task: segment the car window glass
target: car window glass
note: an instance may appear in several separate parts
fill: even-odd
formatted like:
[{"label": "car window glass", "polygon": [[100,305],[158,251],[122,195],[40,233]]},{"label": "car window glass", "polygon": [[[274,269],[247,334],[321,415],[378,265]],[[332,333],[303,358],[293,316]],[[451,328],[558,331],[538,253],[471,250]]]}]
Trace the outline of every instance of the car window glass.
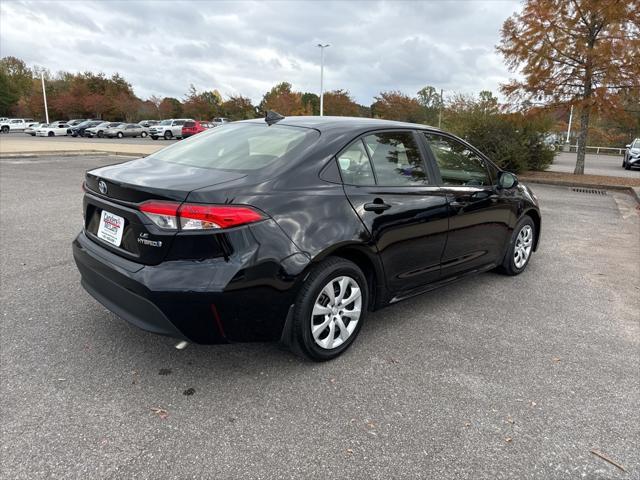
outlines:
[{"label": "car window glass", "polygon": [[442,179],[444,185],[448,185],[487,186],[492,184],[491,178],[487,169],[485,160],[483,159],[463,144],[453,139],[437,134],[433,133],[423,132],[435,157]]},{"label": "car window glass", "polygon": [[424,185],[429,183],[419,151],[412,132],[383,132],[378,134],[366,136],[363,140],[370,155],[378,184],[385,186],[411,186]]},{"label": "car window glass", "polygon": [[338,157],[338,163],[340,168],[342,179],[345,184],[358,185],[374,185],[375,181],[372,168],[363,144],[360,139],[353,144],[341,153]]}]

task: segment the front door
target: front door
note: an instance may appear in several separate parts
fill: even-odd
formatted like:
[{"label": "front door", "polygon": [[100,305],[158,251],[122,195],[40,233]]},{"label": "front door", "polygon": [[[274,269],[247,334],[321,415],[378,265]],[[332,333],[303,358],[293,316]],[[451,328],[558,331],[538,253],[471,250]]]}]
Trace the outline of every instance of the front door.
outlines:
[{"label": "front door", "polygon": [[338,156],[345,192],[354,209],[370,233],[381,257],[389,289],[394,293],[412,289],[437,280],[440,276],[440,261],[446,241],[448,226],[448,213],[447,198],[442,190],[433,184],[433,175],[425,164],[419,140],[413,130],[401,131],[388,131],[367,135],[353,143]]},{"label": "front door", "polygon": [[442,274],[443,278],[455,275],[462,272],[495,266],[501,263],[504,250],[510,234],[509,226],[511,219],[512,202],[496,189],[497,170],[469,146],[449,136],[431,132],[422,132],[435,159],[441,178],[443,190],[447,196],[449,208],[449,232],[442,258]]}]

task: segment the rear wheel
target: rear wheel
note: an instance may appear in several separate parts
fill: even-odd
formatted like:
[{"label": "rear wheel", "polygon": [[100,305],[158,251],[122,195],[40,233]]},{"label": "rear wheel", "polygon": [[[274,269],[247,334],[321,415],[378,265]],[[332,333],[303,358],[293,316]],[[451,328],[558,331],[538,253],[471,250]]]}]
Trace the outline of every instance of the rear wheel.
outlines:
[{"label": "rear wheel", "polygon": [[294,338],[299,351],[311,360],[322,361],[333,359],[342,353],[353,343],[361,328],[365,318],[368,302],[368,284],[365,276],[359,267],[351,261],[339,258],[329,258],[316,266],[308,276],[299,294],[294,308],[293,317]]},{"label": "rear wheel", "polygon": [[631,168],[631,167],[630,163],[625,163],[624,167],[626,171],[627,170],[630,170]]},{"label": "rear wheel", "polygon": [[164,134],[164,138],[165,140],[169,140],[172,139],[173,135],[171,131],[166,131]]},{"label": "rear wheel", "polygon": [[117,135],[118,138],[123,138],[123,136],[124,136],[122,132],[118,132]]},{"label": "rear wheel", "polygon": [[535,225],[532,218],[528,216],[524,216],[518,223],[514,229],[508,251],[500,270],[507,275],[518,275],[524,271],[530,260],[533,251],[533,247],[535,236]]}]

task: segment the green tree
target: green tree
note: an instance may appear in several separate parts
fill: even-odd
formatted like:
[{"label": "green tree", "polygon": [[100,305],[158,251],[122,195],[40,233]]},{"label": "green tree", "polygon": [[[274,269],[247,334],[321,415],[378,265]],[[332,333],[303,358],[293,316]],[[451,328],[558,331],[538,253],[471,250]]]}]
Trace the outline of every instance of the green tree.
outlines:
[{"label": "green tree", "polygon": [[275,111],[286,116],[311,114],[311,111],[302,103],[302,93],[292,91],[292,85],[287,82],[282,82],[275,86],[268,92],[264,96],[259,106],[260,112],[265,112],[269,110]]},{"label": "green tree", "polygon": [[257,116],[256,107],[254,106],[249,98],[238,95],[236,96],[232,96],[222,104],[222,109],[223,115],[233,121],[256,118]]},{"label": "green tree", "polygon": [[437,125],[442,101],[440,93],[432,86],[426,86],[417,92],[417,99],[424,111],[425,122],[430,125]]}]

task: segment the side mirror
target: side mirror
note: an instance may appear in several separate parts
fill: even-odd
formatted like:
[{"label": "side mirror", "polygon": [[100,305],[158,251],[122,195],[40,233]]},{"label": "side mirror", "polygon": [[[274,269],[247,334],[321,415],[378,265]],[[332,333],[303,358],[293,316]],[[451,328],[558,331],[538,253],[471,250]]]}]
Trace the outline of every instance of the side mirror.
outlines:
[{"label": "side mirror", "polygon": [[628,144],[624,147],[628,149],[632,146],[629,144]]},{"label": "side mirror", "polygon": [[514,187],[518,184],[518,180],[515,174],[508,172],[501,172],[498,181],[498,187],[505,189],[510,189]]}]

